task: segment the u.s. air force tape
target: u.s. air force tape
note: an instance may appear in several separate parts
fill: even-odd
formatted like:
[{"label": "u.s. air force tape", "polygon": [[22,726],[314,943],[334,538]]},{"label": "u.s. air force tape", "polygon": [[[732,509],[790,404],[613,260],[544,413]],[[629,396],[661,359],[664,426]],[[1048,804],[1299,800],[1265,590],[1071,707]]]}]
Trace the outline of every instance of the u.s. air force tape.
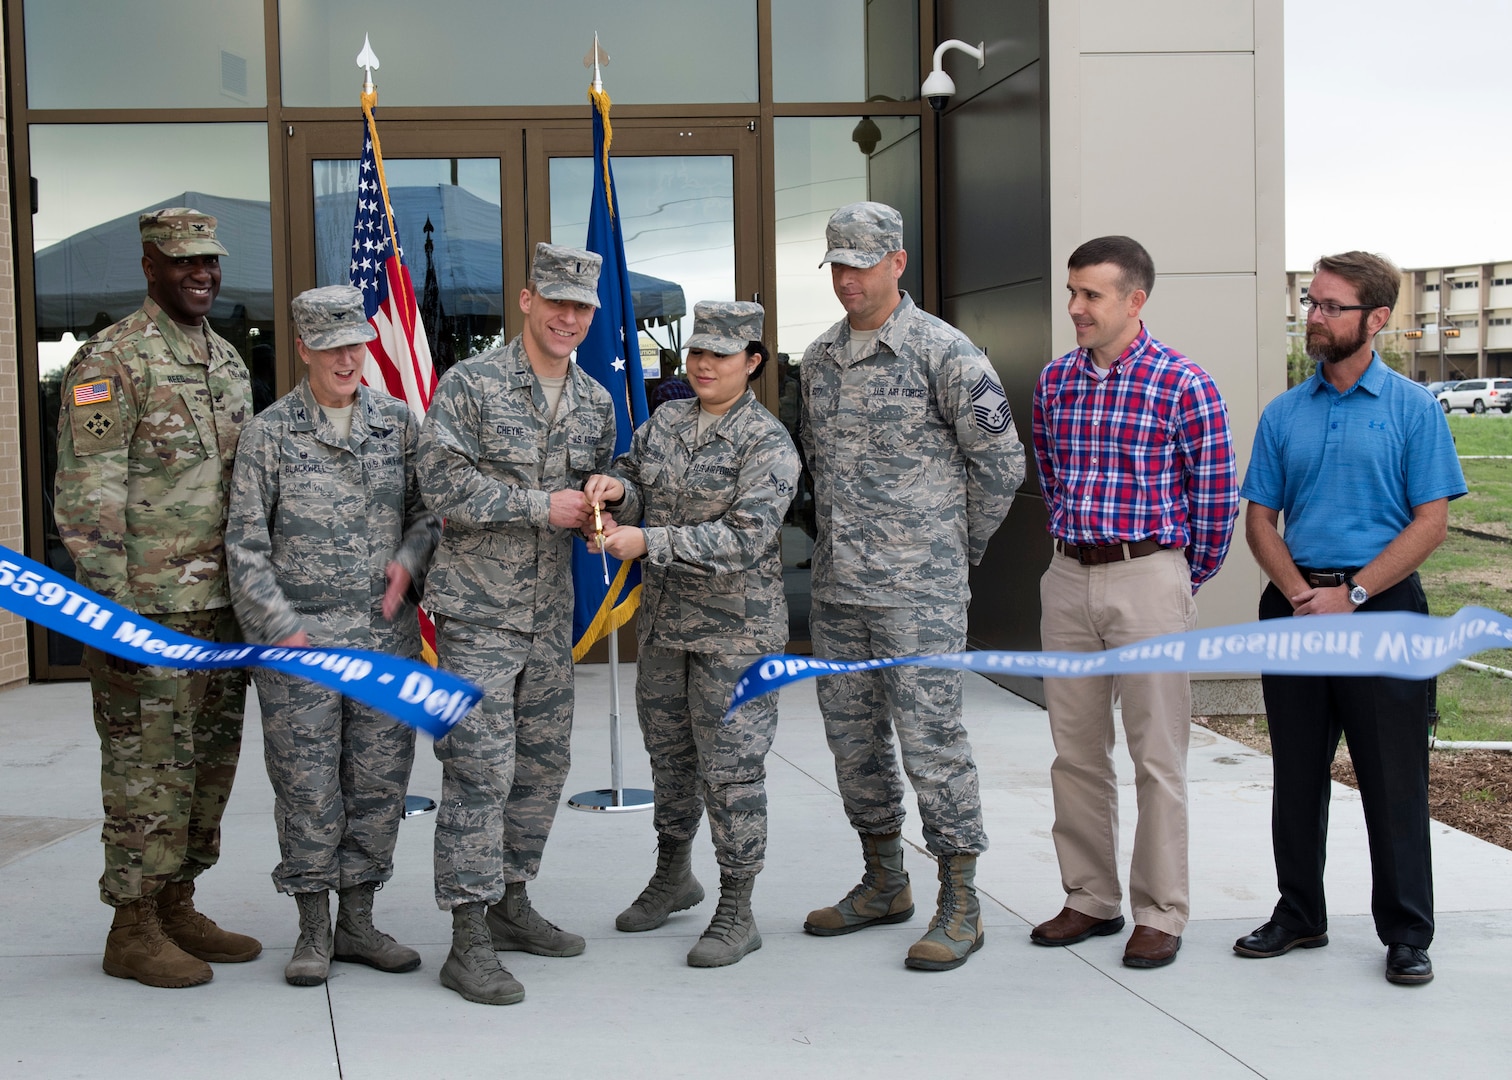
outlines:
[{"label": "u.s. air force tape", "polygon": [[161,626],[0,545],[0,607],[102,651],[142,664],[191,669],[265,667],[308,679],[388,714],[401,722],[440,739],[484,696],[480,688],[458,677],[414,661],[366,650],[209,643]]},{"label": "u.s. air force tape", "polygon": [[1433,617],[1404,611],[1276,619],[1166,635],[1102,652],[1037,652],[981,651],[855,661],[837,661],[790,655],[768,655],[749,667],[736,684],[725,718],[747,701],[803,679],[906,665],[1047,677],[1107,676],[1162,672],[1258,672],[1264,674],[1378,676],[1424,679],[1479,651],[1512,646],[1512,618],[1484,607],[1464,607],[1450,617]]}]

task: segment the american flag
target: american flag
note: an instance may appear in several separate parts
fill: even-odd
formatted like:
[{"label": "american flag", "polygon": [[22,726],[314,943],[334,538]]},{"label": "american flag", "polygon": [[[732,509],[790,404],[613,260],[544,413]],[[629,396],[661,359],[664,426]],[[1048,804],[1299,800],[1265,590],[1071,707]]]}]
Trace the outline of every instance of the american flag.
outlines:
[{"label": "american flag", "polygon": [[[406,402],[418,419],[426,413],[438,381],[409,272],[402,260],[402,249],[388,194],[374,114],[376,90],[364,90],[361,101],[365,124],[363,153],[360,161],[349,275],[350,284],[362,291],[366,316],[379,335],[370,343],[362,381]],[[423,639],[422,658],[435,667],[437,660],[434,625],[423,610],[418,614]]]},{"label": "american flag", "polygon": [[364,147],[359,167],[357,199],[349,273],[350,284],[362,290],[367,318],[379,334],[369,345],[363,381],[407,402],[418,418],[428,409],[437,381],[429,345],[419,317],[418,306],[409,272],[402,260],[402,249],[389,200],[373,109],[377,94],[363,93],[362,109],[365,120]]}]

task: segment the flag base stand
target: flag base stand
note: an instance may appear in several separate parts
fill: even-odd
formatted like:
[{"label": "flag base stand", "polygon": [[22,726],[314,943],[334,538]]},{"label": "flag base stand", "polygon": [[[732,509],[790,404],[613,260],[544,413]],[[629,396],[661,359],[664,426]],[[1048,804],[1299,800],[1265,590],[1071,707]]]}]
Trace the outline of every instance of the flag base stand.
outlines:
[{"label": "flag base stand", "polygon": [[578,810],[611,813],[636,812],[651,809],[654,804],[654,794],[650,790],[638,788],[624,788],[622,781],[621,742],[618,684],[619,652],[617,631],[608,635],[610,686],[610,727],[611,786],[581,793],[569,798],[567,806]]},{"label": "flag base stand", "polygon": [[436,801],[426,796],[408,795],[405,797],[403,818],[409,818],[434,812],[437,808]]},{"label": "flag base stand", "polygon": [[607,788],[580,793],[570,798],[567,804],[572,809],[610,813],[638,812],[651,809],[654,804],[653,791],[637,788],[611,789]]}]

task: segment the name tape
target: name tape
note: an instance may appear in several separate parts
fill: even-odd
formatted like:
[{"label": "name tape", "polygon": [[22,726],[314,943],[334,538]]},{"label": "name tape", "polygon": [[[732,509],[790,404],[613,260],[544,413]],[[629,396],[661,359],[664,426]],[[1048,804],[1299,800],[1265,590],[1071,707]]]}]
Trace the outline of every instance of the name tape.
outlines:
[{"label": "name tape", "polygon": [[1436,675],[1460,660],[1483,650],[1512,647],[1512,618],[1490,609],[1468,606],[1451,616],[1436,617],[1410,612],[1378,612],[1279,619],[1168,634],[1100,652],[975,651],[910,657],[840,661],[782,654],[769,655],[749,666],[737,683],[725,715],[726,719],[745,702],[794,682],[825,675],[865,671],[904,665],[1049,677],[1107,676],[1159,672],[1256,672],[1264,674],[1378,676],[1421,679]]},{"label": "name tape", "polygon": [[184,669],[268,668],[305,678],[393,716],[398,721],[440,739],[483,698],[483,691],[466,680],[416,661],[368,650],[211,643],[166,628],[7,548],[0,545],[0,607],[99,650],[136,663]]}]

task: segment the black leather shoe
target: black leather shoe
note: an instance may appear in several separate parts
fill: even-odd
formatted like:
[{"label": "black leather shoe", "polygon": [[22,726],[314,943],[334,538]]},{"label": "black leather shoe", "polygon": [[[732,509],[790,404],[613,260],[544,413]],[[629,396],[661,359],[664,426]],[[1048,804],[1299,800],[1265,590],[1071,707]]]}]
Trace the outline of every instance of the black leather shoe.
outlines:
[{"label": "black leather shoe", "polygon": [[1269,921],[1234,943],[1233,949],[1238,955],[1250,958],[1268,958],[1281,955],[1297,947],[1310,949],[1328,945],[1327,932],[1311,935],[1293,931],[1273,921]]},{"label": "black leather shoe", "polygon": [[1392,943],[1388,948],[1385,978],[1392,983],[1402,985],[1417,985],[1429,982],[1434,978],[1431,962],[1426,950],[1401,943]]}]

